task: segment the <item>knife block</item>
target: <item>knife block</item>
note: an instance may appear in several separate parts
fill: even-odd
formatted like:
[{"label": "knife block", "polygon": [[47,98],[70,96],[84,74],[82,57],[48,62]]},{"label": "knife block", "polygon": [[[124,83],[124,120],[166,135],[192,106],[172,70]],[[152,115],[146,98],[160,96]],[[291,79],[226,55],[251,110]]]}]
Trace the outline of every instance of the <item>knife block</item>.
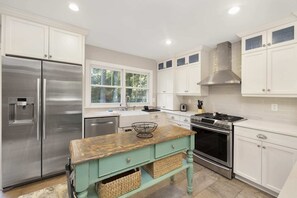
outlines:
[{"label": "knife block", "polygon": [[198,109],[198,114],[206,113],[205,112],[203,108],[202,109]]}]

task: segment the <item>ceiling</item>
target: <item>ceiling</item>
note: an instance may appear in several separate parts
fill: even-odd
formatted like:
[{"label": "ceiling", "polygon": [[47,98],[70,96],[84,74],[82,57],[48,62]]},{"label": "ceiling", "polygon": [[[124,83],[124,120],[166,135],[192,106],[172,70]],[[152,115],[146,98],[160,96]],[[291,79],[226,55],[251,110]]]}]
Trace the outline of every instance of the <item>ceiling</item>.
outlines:
[{"label": "ceiling", "polygon": [[[288,16],[293,12],[297,11],[297,0],[69,0],[0,0],[0,2],[8,6],[79,26],[89,30],[86,40],[87,44],[158,60],[169,58],[184,51],[190,50],[202,45],[213,47],[218,43],[225,41],[235,41],[240,39],[235,34],[239,32],[245,31]],[[242,8],[237,15],[228,15],[228,9],[234,5],[238,5]],[[70,1],[78,4],[80,8],[80,12],[74,12],[68,9],[68,5]],[[172,43],[169,47],[165,43],[167,38],[172,39]]]}]

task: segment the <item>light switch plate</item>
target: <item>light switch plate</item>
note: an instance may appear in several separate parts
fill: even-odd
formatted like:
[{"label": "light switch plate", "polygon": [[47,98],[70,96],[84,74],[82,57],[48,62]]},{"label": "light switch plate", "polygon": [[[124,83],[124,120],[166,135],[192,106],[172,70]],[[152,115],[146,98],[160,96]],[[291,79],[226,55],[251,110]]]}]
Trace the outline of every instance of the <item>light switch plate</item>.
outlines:
[{"label": "light switch plate", "polygon": [[271,111],[278,111],[278,104],[271,104]]}]

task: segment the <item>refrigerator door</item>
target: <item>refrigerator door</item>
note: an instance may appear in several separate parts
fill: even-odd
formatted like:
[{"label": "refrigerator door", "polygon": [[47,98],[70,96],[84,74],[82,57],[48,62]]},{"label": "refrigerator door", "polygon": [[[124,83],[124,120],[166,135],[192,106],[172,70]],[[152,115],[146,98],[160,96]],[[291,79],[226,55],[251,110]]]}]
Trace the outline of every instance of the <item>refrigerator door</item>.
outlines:
[{"label": "refrigerator door", "polygon": [[67,163],[67,159],[69,155],[69,146],[70,140],[82,138],[82,66],[58,63],[54,62],[48,62],[44,61],[43,64],[43,105],[43,112],[42,137],[43,141],[42,168],[42,175],[44,176],[54,174],[60,172],[65,171],[65,164]]},{"label": "refrigerator door", "polygon": [[41,70],[41,61],[19,58],[7,57],[3,57],[2,62],[2,175],[3,188],[18,184],[42,177],[41,176],[41,143],[39,123],[40,117],[40,102],[39,98],[41,85],[40,86]]}]

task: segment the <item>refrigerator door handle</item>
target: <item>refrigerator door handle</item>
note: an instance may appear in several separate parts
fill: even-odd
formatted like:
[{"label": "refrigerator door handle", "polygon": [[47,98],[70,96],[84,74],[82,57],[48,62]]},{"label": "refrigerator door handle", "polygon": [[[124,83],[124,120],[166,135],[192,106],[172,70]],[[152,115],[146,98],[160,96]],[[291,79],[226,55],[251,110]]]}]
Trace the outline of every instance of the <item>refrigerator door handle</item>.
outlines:
[{"label": "refrigerator door handle", "polygon": [[43,128],[42,126],[43,130],[43,139],[45,140],[46,137],[45,136],[46,133],[45,132],[46,126],[45,128],[46,113],[46,101],[45,103],[46,99],[46,79],[43,79]]},{"label": "refrigerator door handle", "polygon": [[39,142],[40,138],[40,130],[39,132],[40,124],[39,126],[40,122],[40,78],[37,78],[37,99],[36,101],[37,105],[36,103],[37,109],[37,118],[36,121],[37,119],[36,127],[37,139]]}]

